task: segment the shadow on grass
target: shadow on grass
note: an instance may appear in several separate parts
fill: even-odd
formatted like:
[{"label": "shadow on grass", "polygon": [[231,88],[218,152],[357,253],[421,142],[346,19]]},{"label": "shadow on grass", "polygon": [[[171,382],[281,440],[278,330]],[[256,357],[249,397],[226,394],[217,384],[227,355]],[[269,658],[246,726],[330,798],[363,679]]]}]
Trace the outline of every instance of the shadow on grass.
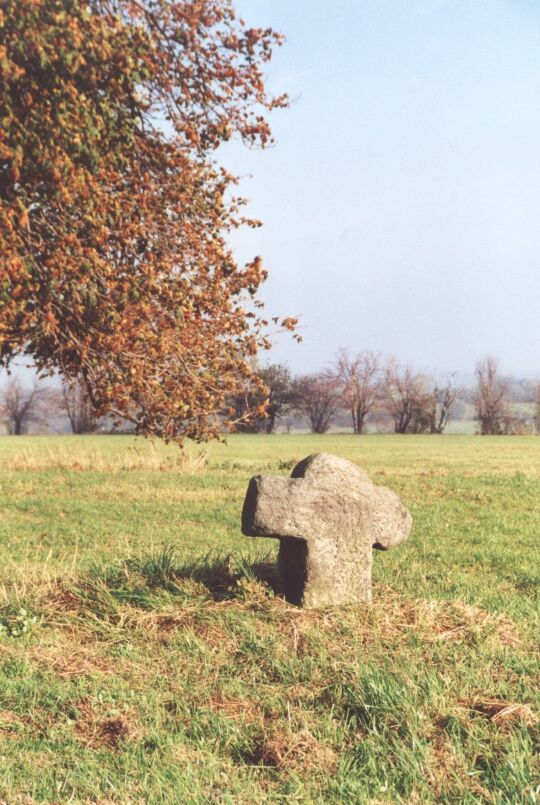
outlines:
[{"label": "shadow on grass", "polygon": [[161,592],[173,596],[185,597],[195,595],[193,587],[189,588],[185,583],[193,582],[198,585],[215,601],[232,600],[243,596],[243,585],[247,582],[260,582],[275,594],[276,590],[276,569],[274,556],[269,554],[255,561],[240,554],[211,553],[190,559],[182,559],[169,547],[156,553],[128,559],[105,566],[95,566],[89,573],[88,580],[92,586],[96,584],[104,587],[117,599],[127,600],[131,603],[142,605],[146,594],[152,597]]}]

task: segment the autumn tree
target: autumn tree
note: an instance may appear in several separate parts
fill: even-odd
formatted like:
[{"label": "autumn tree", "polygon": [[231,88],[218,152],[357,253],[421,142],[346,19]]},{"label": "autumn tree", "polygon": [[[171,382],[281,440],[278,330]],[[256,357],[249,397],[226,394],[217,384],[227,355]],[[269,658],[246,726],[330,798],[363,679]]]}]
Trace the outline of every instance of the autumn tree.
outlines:
[{"label": "autumn tree", "polygon": [[36,382],[28,388],[16,377],[10,377],[0,392],[0,412],[6,424],[8,433],[15,435],[26,433],[29,425],[41,421],[41,413],[40,408],[47,394],[47,389]]},{"label": "autumn tree", "polygon": [[475,372],[477,383],[476,390],[474,395],[475,417],[480,426],[480,434],[485,435],[500,434],[505,432],[505,422],[509,414],[508,401],[508,384],[500,375],[497,361],[493,356],[489,356],[476,364]]},{"label": "autumn tree", "polygon": [[380,357],[370,352],[363,352],[351,357],[345,350],[341,350],[339,354],[335,365],[330,372],[336,379],[342,400],[350,412],[354,434],[363,434],[366,419],[377,403],[380,381]]},{"label": "autumn tree", "polygon": [[243,433],[258,433],[265,429],[266,421],[265,390],[255,376],[245,378],[242,383],[238,383],[233,393],[229,395],[222,413],[222,419],[228,430]]},{"label": "autumn tree", "polygon": [[322,434],[327,432],[334,416],[339,402],[339,387],[336,379],[326,374],[305,375],[295,379],[293,386],[294,408],[308,419],[311,432],[318,434]]},{"label": "autumn tree", "polygon": [[[272,142],[264,111],[287,105],[286,97],[271,98],[264,87],[263,68],[282,39],[269,29],[249,28],[236,17],[231,0],[2,0],[0,7],[0,365],[7,367],[18,354],[31,357],[41,375],[59,371],[69,383],[80,377],[97,416],[110,414],[133,421],[138,432],[176,439],[187,436],[199,439],[218,434],[225,397],[253,376],[250,359],[269,343],[257,293],[266,273],[260,257],[240,268],[226,242],[229,231],[243,224],[258,225],[244,217],[242,200],[233,196],[236,179],[217,163],[215,155],[222,142],[236,136],[252,147]],[[283,319],[282,327],[294,328],[293,319]]]}]

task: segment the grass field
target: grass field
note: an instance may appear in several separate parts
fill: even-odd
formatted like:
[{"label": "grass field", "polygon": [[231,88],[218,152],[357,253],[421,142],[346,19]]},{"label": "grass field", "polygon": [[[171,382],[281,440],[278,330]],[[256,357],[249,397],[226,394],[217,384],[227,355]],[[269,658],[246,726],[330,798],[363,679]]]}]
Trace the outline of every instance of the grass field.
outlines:
[{"label": "grass field", "polygon": [[[540,437],[286,436],[231,437],[227,446],[191,447],[185,452],[127,437],[5,437],[0,440],[0,803],[97,803],[535,803],[539,796],[539,629]],[[324,449],[352,460],[402,496],[415,518],[410,540],[395,551],[375,556],[373,605],[315,612],[297,610],[272,594],[275,541],[250,540],[240,535],[239,517],[247,480],[257,471],[288,474],[296,460]]]}]

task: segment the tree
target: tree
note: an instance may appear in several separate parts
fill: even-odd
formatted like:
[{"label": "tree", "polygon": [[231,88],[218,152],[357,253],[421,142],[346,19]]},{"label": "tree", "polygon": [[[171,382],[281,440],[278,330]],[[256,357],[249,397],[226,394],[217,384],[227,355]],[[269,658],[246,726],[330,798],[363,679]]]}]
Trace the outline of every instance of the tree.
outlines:
[{"label": "tree", "polygon": [[269,434],[274,431],[277,419],[287,411],[293,400],[292,382],[289,369],[281,364],[272,364],[256,371],[257,382],[253,383],[248,382],[231,397],[226,418],[233,425],[235,430],[242,432],[252,433],[264,431]]},{"label": "tree", "polygon": [[430,431],[432,423],[432,398],[427,387],[426,378],[422,375],[414,373],[410,367],[400,367],[393,359],[388,362],[385,372],[385,380],[383,388],[383,405],[394,421],[394,432],[399,433],[419,433]]},{"label": "tree", "polygon": [[540,434],[540,382],[535,385],[535,396],[534,400],[535,406],[533,417],[535,428],[537,433]]},{"label": "tree", "polygon": [[432,388],[428,396],[429,429],[432,434],[442,434],[447,425],[450,415],[455,403],[459,398],[464,388],[455,386],[451,375],[447,380],[442,382],[435,380],[433,382]]},{"label": "tree", "polygon": [[58,403],[58,407],[67,415],[73,434],[81,434],[94,433],[98,427],[98,420],[90,400],[84,383],[79,380],[72,384],[63,383]]},{"label": "tree", "polygon": [[41,421],[40,406],[48,392],[45,388],[35,383],[29,388],[24,386],[17,377],[11,377],[6,384],[0,395],[0,410],[4,418],[9,433],[15,435],[26,434],[29,424]]},{"label": "tree", "polygon": [[308,418],[311,431],[317,434],[327,433],[336,411],[339,400],[339,388],[336,379],[324,374],[322,375],[307,375],[296,379],[293,384],[293,396],[295,409]]},{"label": "tree", "polygon": [[[266,146],[272,139],[263,111],[287,105],[286,97],[271,98],[265,88],[262,69],[282,39],[269,29],[248,28],[236,18],[231,0],[2,0],[0,12],[0,365],[7,367],[18,353],[32,357],[41,375],[59,371],[69,383],[81,378],[97,416],[110,413],[134,422],[138,432],[179,440],[183,435],[199,439],[217,435],[226,395],[253,376],[250,361],[259,349],[270,346],[256,293],[266,274],[260,257],[240,269],[226,243],[228,232],[242,224],[259,225],[242,216],[243,200],[230,196],[237,179],[217,164],[214,155],[220,144],[236,135],[249,145]],[[293,330],[295,321],[287,317],[280,325]]]},{"label": "tree", "polygon": [[487,435],[500,434],[505,432],[505,420],[509,417],[508,402],[508,386],[506,382],[499,374],[497,361],[493,356],[489,356],[476,364],[475,372],[477,381],[476,391],[474,396],[475,414],[475,419],[479,422],[481,435]]},{"label": "tree", "polygon": [[260,378],[256,375],[245,379],[243,383],[236,388],[234,393],[227,400],[227,404],[222,416],[224,422],[229,430],[242,433],[257,433],[265,430],[267,419],[265,399],[265,389],[260,382]]},{"label": "tree", "polygon": [[267,433],[273,433],[278,419],[285,415],[289,410],[294,398],[292,384],[292,379],[288,367],[282,364],[272,364],[260,370],[259,375],[268,391],[267,405],[266,410],[266,425],[265,429]]},{"label": "tree", "polygon": [[453,406],[464,389],[454,386],[452,375],[443,382],[419,373],[414,373],[410,367],[400,367],[393,358],[387,363],[383,393],[383,404],[394,421],[394,429],[396,433],[424,433],[441,434],[447,425]]},{"label": "tree", "polygon": [[355,357],[350,357],[346,351],[342,350],[338,356],[335,368],[332,373],[335,377],[338,383],[342,400],[350,411],[354,433],[359,435],[363,432],[366,418],[376,405],[379,391],[380,360],[378,356],[369,352],[358,353]]}]

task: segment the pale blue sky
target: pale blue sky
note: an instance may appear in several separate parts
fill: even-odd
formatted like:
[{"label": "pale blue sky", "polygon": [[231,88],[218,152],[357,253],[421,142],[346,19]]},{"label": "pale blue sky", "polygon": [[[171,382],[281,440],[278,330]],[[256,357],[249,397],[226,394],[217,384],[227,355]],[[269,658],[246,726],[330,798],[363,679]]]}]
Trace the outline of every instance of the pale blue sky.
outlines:
[{"label": "pale blue sky", "polygon": [[236,238],[237,253],[242,260],[261,252],[271,273],[263,292],[269,314],[301,314],[303,345],[282,339],[269,358],[288,362],[295,371],[316,370],[332,359],[338,348],[369,349],[393,354],[419,368],[468,371],[489,351],[499,357],[504,372],[540,376],[540,3],[530,0],[237,0],[236,6],[250,25],[270,25],[286,34],[288,40],[268,68],[270,86],[276,91],[288,90],[295,100],[290,110],[272,116],[278,146],[264,153],[231,146],[221,160],[246,177],[242,189],[251,200],[250,213],[266,222],[264,228]]}]

